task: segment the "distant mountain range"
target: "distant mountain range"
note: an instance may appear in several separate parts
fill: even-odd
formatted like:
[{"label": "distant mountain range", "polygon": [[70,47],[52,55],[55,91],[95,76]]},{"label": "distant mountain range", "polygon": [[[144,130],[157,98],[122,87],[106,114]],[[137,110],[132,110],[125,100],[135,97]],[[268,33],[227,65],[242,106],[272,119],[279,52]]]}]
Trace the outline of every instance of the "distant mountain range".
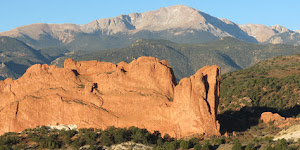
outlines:
[{"label": "distant mountain range", "polygon": [[290,55],[300,53],[300,30],[293,31],[278,25],[268,27],[264,25],[251,24],[243,25],[236,24],[226,19],[220,19],[190,7],[182,5],[176,5],[176,6],[161,8],[159,10],[141,13],[134,13],[127,15],[123,15],[113,18],[96,20],[90,23],[84,25],[66,24],[35,24],[22,26],[12,30],[0,33],[0,80],[10,77],[15,79],[21,76],[29,66],[38,63],[53,64],[61,67],[65,58],[72,58],[78,60],[92,60],[92,59],[117,63],[121,61],[129,62],[141,56],[153,56],[161,59],[166,59],[174,69],[178,79],[194,74],[196,70],[206,65],[211,65],[216,64],[221,66],[222,73],[247,68],[262,60],[281,55]]},{"label": "distant mountain range", "polygon": [[55,47],[64,47],[70,50],[78,50],[85,51],[102,50],[110,48],[122,48],[130,45],[138,39],[163,39],[178,43],[203,43],[217,40],[223,37],[231,36],[247,42],[281,44],[300,45],[300,35],[299,31],[293,31],[281,26],[277,25],[269,27],[264,25],[254,24],[240,25],[232,22],[226,19],[220,19],[190,7],[182,5],[176,5],[176,6],[161,8],[157,10],[141,13],[132,13],[128,15],[121,15],[117,17],[96,20],[84,25],[68,24],[49,24],[41,23],[28,25],[19,27],[12,30],[0,33],[0,36],[7,36],[12,37],[24,42],[36,49]]},{"label": "distant mountain range", "polygon": [[[117,63],[122,61],[129,62],[141,56],[151,56],[159,58],[161,60],[166,59],[173,69],[177,79],[190,76],[195,73],[198,69],[208,65],[213,65],[215,64],[221,67],[221,73],[224,73],[247,68],[263,60],[282,55],[291,55],[300,53],[300,46],[285,45],[281,44],[271,45],[265,45],[245,42],[231,37],[225,37],[216,41],[198,44],[179,44],[164,40],[150,40],[140,39],[128,47],[120,49],[114,49],[89,53],[77,52],[67,56],[66,58],[70,57],[76,60],[96,60]],[[53,61],[52,64],[62,66],[64,58],[62,56],[57,61]]]},{"label": "distant mountain range", "polygon": [[23,42],[13,38],[7,37],[0,37],[0,80],[2,80],[9,77],[15,79],[21,76],[26,71],[28,67],[34,64],[47,64],[59,57],[62,56],[66,56],[63,54],[70,51],[60,48],[51,48],[53,49],[47,48],[49,49],[36,50]]},{"label": "distant mountain range", "polygon": [[222,73],[243,69],[251,66],[262,60],[282,55],[290,55],[300,53],[300,47],[296,46],[283,44],[269,45],[265,45],[245,42],[231,37],[225,37],[216,41],[199,44],[179,44],[165,40],[159,40],[141,39],[137,40],[132,44],[126,48],[105,50],[93,52],[81,51],[72,51],[62,48],[46,48],[37,50],[16,39],[7,37],[0,37],[0,79],[4,79],[10,77],[15,79],[21,76],[26,70],[30,66],[37,63],[50,64],[62,67],[63,63],[66,58],[72,58],[79,61],[82,60],[96,60],[117,63],[122,61],[129,62],[141,56],[151,56],[159,58],[161,60],[167,60],[173,69],[178,79],[192,75],[200,68],[207,65],[220,65]]}]

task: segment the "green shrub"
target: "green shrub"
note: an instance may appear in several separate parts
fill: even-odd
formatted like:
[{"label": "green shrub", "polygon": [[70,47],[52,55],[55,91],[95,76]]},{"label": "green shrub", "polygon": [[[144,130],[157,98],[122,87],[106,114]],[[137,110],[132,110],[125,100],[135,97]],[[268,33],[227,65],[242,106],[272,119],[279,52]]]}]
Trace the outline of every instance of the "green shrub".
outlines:
[{"label": "green shrub", "polygon": [[105,146],[109,146],[113,144],[113,141],[111,135],[107,132],[109,131],[104,131],[101,133],[100,140],[101,145]]},{"label": "green shrub", "polygon": [[242,146],[238,139],[234,139],[233,143],[234,141],[233,145],[232,150],[242,150]]},{"label": "green shrub", "polygon": [[9,146],[5,145],[0,145],[0,150],[11,150],[13,149]]},{"label": "green shrub", "polygon": [[189,141],[189,147],[191,148],[195,146],[195,145],[199,143],[200,139],[195,137],[193,139],[192,137]]},{"label": "green shrub", "polygon": [[188,149],[189,147],[189,142],[187,141],[182,140],[180,143],[180,148],[184,150]]},{"label": "green shrub", "polygon": [[288,142],[284,139],[281,139],[277,141],[274,147],[275,150],[289,150],[288,146]]},{"label": "green shrub", "polygon": [[178,145],[176,141],[171,141],[173,142],[165,142],[163,145],[164,148],[168,150],[176,150],[178,147]]},{"label": "green shrub", "polygon": [[203,143],[201,150],[211,150],[212,149],[212,145],[210,144],[208,140],[204,140]]},{"label": "green shrub", "polygon": [[270,144],[265,147],[264,146],[264,150],[274,150],[274,149]]},{"label": "green shrub", "polygon": [[138,143],[146,143],[147,140],[144,135],[143,131],[139,129],[139,130],[136,131],[132,136],[133,142]]},{"label": "green shrub", "polygon": [[225,142],[225,138],[223,135],[222,137],[216,138],[214,140],[214,144],[218,145],[225,144],[226,140]]},{"label": "green shrub", "polygon": [[163,144],[162,138],[159,138],[156,143],[156,145],[160,146],[164,145]]},{"label": "green shrub", "polygon": [[193,149],[194,147],[194,150],[201,150],[202,148],[202,147],[199,143],[195,145],[194,145]]},{"label": "green shrub", "polygon": [[117,144],[122,143],[126,141],[126,129],[120,128],[116,130],[113,134],[115,143]]},{"label": "green shrub", "polygon": [[249,143],[246,147],[245,150],[255,150],[255,147],[253,143]]}]

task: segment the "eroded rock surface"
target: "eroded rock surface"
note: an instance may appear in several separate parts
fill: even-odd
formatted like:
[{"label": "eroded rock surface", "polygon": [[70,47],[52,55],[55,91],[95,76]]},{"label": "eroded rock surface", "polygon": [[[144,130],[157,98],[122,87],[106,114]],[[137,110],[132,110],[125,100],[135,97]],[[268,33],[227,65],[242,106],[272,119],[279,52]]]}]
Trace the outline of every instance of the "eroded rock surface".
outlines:
[{"label": "eroded rock surface", "polygon": [[29,68],[23,76],[16,80],[7,79],[0,82],[0,134],[13,131],[18,132],[28,128],[33,128],[40,125],[69,124],[76,124],[80,128],[107,128],[108,126],[125,127],[135,126],[153,131],[158,130],[163,134],[167,133],[178,138],[195,134],[199,134],[220,135],[219,131],[220,126],[216,118],[216,113],[219,97],[220,68],[216,66],[207,66],[201,69],[194,75],[188,78],[183,79],[177,84],[172,69],[166,61],[160,61],[156,58],[150,57],[141,57],[128,64],[124,62],[116,64],[106,62],[90,61],[85,61],[77,62],[71,59],[67,59],[64,64],[64,68],[56,68],[55,66],[41,65],[35,65]]}]

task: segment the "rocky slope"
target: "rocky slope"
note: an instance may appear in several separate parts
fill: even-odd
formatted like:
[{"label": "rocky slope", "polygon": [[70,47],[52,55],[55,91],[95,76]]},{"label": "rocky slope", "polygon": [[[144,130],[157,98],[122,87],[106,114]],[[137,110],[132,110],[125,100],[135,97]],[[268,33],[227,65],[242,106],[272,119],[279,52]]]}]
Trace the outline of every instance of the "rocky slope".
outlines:
[{"label": "rocky slope", "polygon": [[[248,24],[244,25],[239,25],[239,27],[249,35],[254,37],[258,42],[265,42],[273,36],[279,34],[286,32],[292,32],[292,31],[282,26],[276,25],[269,27],[262,24]],[[277,43],[272,43],[275,44],[279,44]]]},{"label": "rocky slope", "polygon": [[[42,48],[66,46],[68,48],[72,50],[99,50],[109,48],[118,48],[128,46],[133,43],[136,39],[163,39],[170,40],[174,42],[185,43],[200,43],[212,41],[227,36],[231,36],[244,41],[250,42],[273,43],[299,44],[300,38],[299,39],[300,33],[292,31],[280,26],[267,27],[263,25],[250,24],[244,25],[239,25],[226,19],[220,19],[190,7],[182,5],[175,5],[177,6],[166,7],[153,11],[141,13],[132,13],[128,15],[121,15],[117,17],[96,20],[84,25],[68,24],[49,24],[41,23],[28,25],[19,27],[12,30],[0,33],[0,36],[7,36],[14,37],[36,48]],[[284,39],[281,34],[286,34]]]},{"label": "rocky slope", "polygon": [[56,68],[55,66],[41,65],[37,64],[30,67],[22,77],[16,80],[8,79],[4,81],[0,81],[0,119],[0,133],[14,131],[18,132],[28,128],[32,128],[40,125],[59,124],[76,124],[80,128],[84,127],[105,128],[109,126],[124,127],[135,126],[153,131],[158,130],[163,134],[167,133],[178,138],[194,134],[198,134],[219,135],[220,126],[216,118],[216,113],[218,105],[219,93],[220,68],[217,66],[206,66],[196,72],[193,76],[182,79],[177,85],[172,69],[166,61],[160,61],[156,58],[150,57],[141,57],[128,64],[124,62],[114,64],[106,62],[90,61],[77,62],[71,59],[67,59],[64,64],[64,68]]}]

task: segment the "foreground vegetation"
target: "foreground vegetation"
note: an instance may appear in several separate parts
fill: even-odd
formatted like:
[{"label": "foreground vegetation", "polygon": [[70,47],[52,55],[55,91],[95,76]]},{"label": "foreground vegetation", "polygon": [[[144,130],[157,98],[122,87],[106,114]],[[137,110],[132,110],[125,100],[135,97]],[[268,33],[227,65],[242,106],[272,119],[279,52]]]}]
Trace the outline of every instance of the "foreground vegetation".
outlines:
[{"label": "foreground vegetation", "polygon": [[105,130],[89,128],[91,129],[84,128],[77,130],[65,130],[49,129],[46,125],[32,129],[27,129],[19,133],[10,132],[0,136],[0,150],[21,149],[63,149],[67,148],[78,149],[86,145],[88,149],[96,149],[107,148],[112,145],[131,141],[135,143],[140,143],[151,146],[154,149],[160,150],[187,149],[194,148],[194,150],[212,150],[217,148],[224,144],[230,145],[231,149],[238,150],[242,149],[249,150],[256,149],[260,147],[263,147],[268,150],[279,150],[288,149],[293,150],[300,149],[299,145],[300,143],[294,143],[283,139],[275,142],[269,137],[261,138],[255,138],[251,140],[248,140],[239,135],[232,136],[210,137],[195,137],[187,139],[177,139],[170,137],[167,133],[163,136],[157,131],[151,133],[145,129],[140,129],[135,127],[125,128],[120,128],[110,127]]}]

